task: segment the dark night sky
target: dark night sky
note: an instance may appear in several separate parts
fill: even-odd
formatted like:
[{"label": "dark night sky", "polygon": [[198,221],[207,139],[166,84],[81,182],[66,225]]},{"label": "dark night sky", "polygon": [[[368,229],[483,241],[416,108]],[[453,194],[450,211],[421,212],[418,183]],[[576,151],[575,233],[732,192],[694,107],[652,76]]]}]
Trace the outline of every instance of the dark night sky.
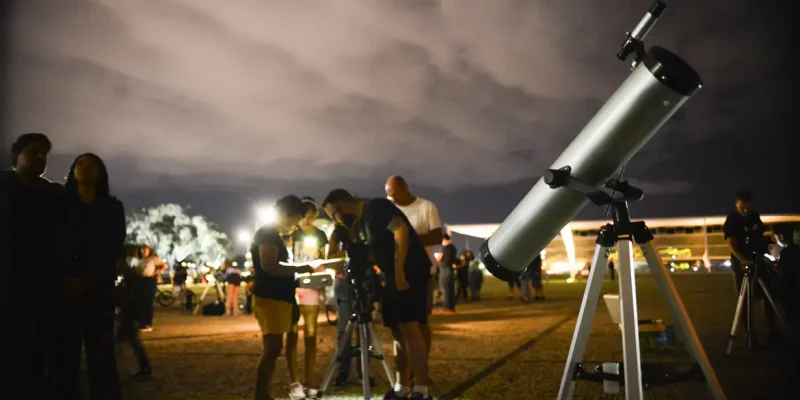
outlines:
[{"label": "dark night sky", "polygon": [[[46,132],[55,144],[47,177],[61,181],[72,158],[80,152],[95,151],[109,163],[113,190],[130,208],[168,202],[191,204],[195,212],[208,215],[230,230],[250,225],[253,206],[289,192],[321,198],[331,188],[342,186],[363,195],[382,195],[384,179],[391,174],[405,175],[415,193],[435,201],[447,223],[500,222],[626,77],[627,65],[614,58],[627,30],[632,29],[652,3],[648,0],[515,0],[318,1],[314,2],[254,1],[168,0],[18,1],[10,19],[5,91],[4,146],[24,131]],[[627,174],[647,191],[646,201],[632,207],[635,216],[652,217],[723,214],[730,210],[734,192],[746,186],[756,193],[762,213],[798,213],[800,205],[789,143],[793,75],[787,10],[772,1],[706,1],[674,0],[646,42],[669,48],[686,59],[700,74],[706,85],[630,163]],[[596,210],[588,210],[581,217],[597,217]]]}]

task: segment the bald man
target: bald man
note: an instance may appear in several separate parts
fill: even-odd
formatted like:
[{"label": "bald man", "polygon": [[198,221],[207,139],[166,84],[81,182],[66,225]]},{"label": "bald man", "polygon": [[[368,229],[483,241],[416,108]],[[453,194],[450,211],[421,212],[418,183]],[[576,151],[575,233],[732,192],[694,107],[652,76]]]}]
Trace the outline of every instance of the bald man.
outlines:
[{"label": "bald man", "polygon": [[[385,191],[388,199],[392,201],[406,216],[422,242],[428,255],[431,260],[430,279],[428,291],[428,315],[433,311],[433,290],[439,284],[433,280],[438,264],[434,255],[435,246],[440,245],[442,241],[442,226],[437,207],[431,202],[423,198],[412,195],[404,178],[400,176],[392,176],[385,182]],[[421,324],[427,348],[429,354],[431,346],[431,331],[429,323]]]}]

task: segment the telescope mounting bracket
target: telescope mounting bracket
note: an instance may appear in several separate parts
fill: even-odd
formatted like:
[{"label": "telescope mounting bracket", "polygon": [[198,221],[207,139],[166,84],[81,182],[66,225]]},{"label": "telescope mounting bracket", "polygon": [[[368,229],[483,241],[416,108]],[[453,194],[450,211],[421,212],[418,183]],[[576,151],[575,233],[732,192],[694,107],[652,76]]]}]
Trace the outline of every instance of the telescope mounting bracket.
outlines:
[{"label": "telescope mounting bracket", "polygon": [[635,54],[631,65],[633,69],[643,60],[647,52],[643,39],[657,22],[661,15],[667,8],[666,4],[660,1],[656,1],[651,7],[635,28],[630,32],[626,32],[627,38],[623,43],[620,50],[617,55],[617,58],[622,61],[626,61],[631,54]]}]

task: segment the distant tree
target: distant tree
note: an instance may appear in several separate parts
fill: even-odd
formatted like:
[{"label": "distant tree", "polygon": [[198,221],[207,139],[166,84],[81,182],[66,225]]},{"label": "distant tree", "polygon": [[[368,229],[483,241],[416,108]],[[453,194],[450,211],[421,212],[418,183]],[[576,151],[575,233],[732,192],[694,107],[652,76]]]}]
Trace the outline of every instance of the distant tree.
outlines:
[{"label": "distant tree", "polygon": [[189,216],[181,205],[168,203],[148,208],[143,208],[132,212],[127,215],[127,238],[128,242],[148,245],[171,264],[186,259],[191,259],[197,262],[216,262],[226,258],[231,254],[232,244],[227,234],[222,231],[218,225],[210,221],[203,216]]}]

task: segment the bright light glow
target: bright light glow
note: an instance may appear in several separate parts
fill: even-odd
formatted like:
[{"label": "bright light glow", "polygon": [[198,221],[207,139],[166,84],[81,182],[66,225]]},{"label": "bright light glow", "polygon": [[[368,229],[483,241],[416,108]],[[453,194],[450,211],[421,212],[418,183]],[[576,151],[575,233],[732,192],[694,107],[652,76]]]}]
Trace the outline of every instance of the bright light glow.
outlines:
[{"label": "bright light glow", "polygon": [[245,244],[249,243],[252,239],[252,235],[248,231],[244,230],[240,230],[237,236],[238,239],[240,243]]},{"label": "bright light glow", "polygon": [[308,248],[312,248],[316,249],[318,247],[318,243],[316,238],[311,236],[305,236],[303,242],[304,247]]},{"label": "bright light glow", "polygon": [[276,212],[273,207],[269,206],[261,206],[256,209],[256,222],[258,227],[274,223],[276,218]]},{"label": "bright light glow", "polygon": [[567,262],[552,262],[546,272],[548,275],[552,275],[567,274],[567,273],[572,274],[574,273],[574,265]]},{"label": "bright light glow", "polygon": [[441,254],[440,252],[435,252],[434,255],[437,260]]},{"label": "bright light glow", "polygon": [[725,265],[723,266],[729,267],[731,266],[731,262],[730,260],[726,260],[723,264]]},{"label": "bright light glow", "polygon": [[248,259],[252,259],[252,253],[248,251],[245,255],[246,258]]},{"label": "bright light glow", "polygon": [[[561,228],[560,235],[564,244],[567,255],[567,259],[568,269],[570,274],[570,278],[574,281],[577,271],[580,269],[576,263],[575,248],[572,232],[568,225]],[[553,269],[553,265],[549,268],[548,273]]]},{"label": "bright light glow", "polygon": [[232,266],[235,267],[239,266],[238,265],[238,262],[234,262],[236,261],[232,262]]},{"label": "bright light glow", "polygon": [[673,272],[676,270],[674,268],[670,268],[670,271]]},{"label": "bright light glow", "polygon": [[574,283],[575,281],[576,280],[572,277],[568,278],[566,282],[569,283]]},{"label": "bright light glow", "polygon": [[696,266],[692,268],[694,272],[698,271],[698,266],[697,268]]},{"label": "bright light glow", "polygon": [[676,259],[678,257],[676,255],[672,255],[671,257],[672,259]]}]

